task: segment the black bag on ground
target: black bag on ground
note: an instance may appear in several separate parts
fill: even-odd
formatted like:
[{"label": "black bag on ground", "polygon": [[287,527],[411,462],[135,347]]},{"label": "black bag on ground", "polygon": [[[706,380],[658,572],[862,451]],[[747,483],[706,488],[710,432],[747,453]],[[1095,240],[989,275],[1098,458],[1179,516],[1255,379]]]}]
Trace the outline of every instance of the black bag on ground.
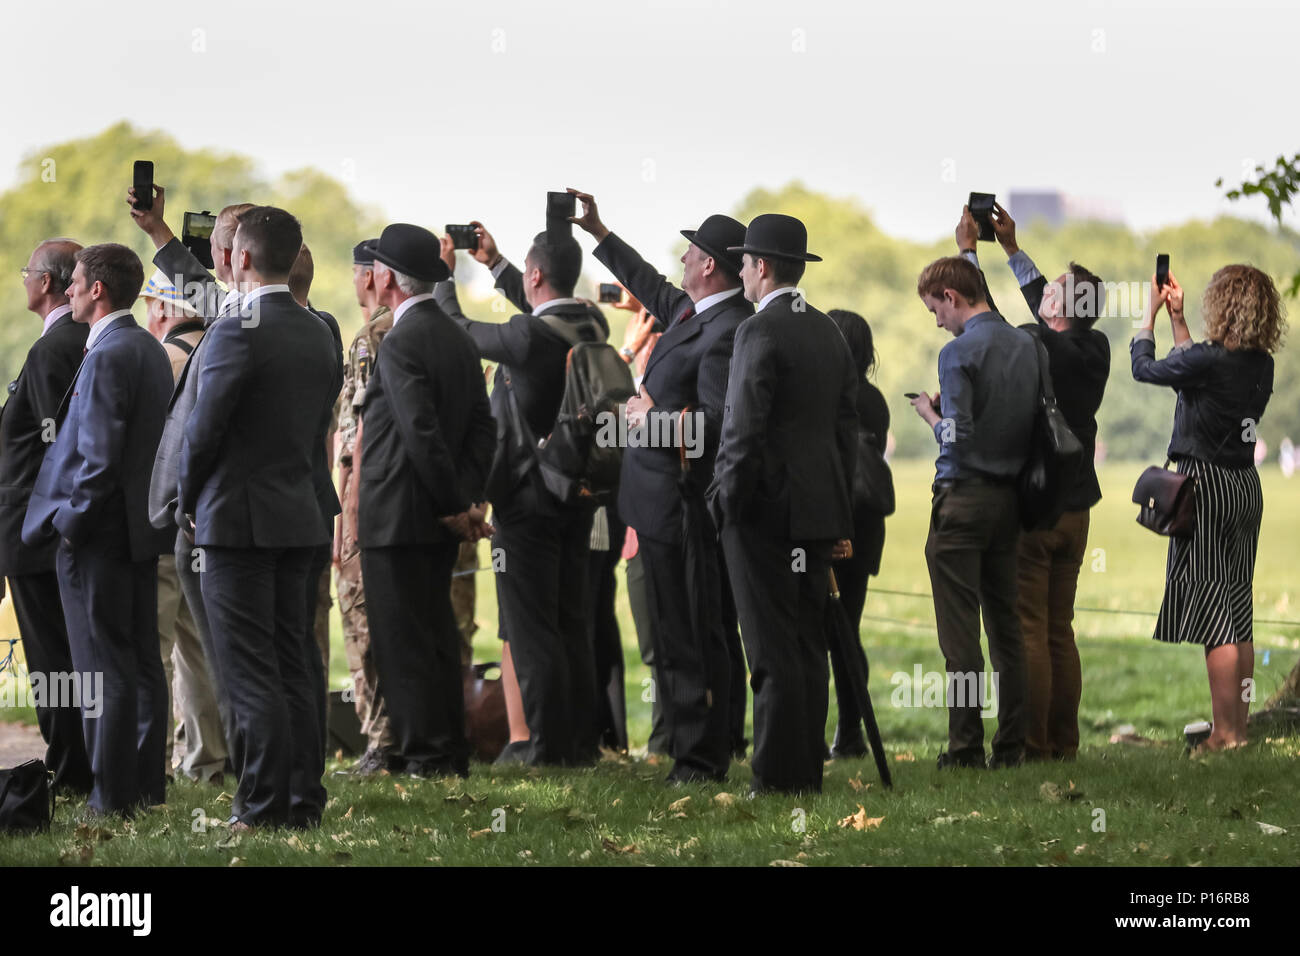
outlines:
[{"label": "black bag on ground", "polygon": [[545,488],[563,504],[587,503],[593,507],[613,503],[616,497],[623,451],[617,442],[599,443],[596,438],[604,421],[618,422],[619,406],[637,393],[630,370],[618,350],[605,342],[580,341],[577,327],[544,315],[539,318],[572,345],[566,359],[565,389],[553,431],[542,441],[531,441],[507,374],[504,382],[509,392],[511,427],[529,447]]},{"label": "black bag on ground", "polygon": [[1083,446],[1069,426],[1055,399],[1048,354],[1036,326],[1023,326],[1023,330],[1033,337],[1038,358],[1039,388],[1029,456],[1018,477],[1018,501],[1022,528],[1028,531],[1049,529],[1055,525],[1064,511],[1064,492],[1066,483],[1082,463]]},{"label": "black bag on ground", "polygon": [[52,811],[52,800],[49,771],[41,760],[29,760],[11,769],[0,769],[0,832],[21,832],[42,831],[49,828]]}]

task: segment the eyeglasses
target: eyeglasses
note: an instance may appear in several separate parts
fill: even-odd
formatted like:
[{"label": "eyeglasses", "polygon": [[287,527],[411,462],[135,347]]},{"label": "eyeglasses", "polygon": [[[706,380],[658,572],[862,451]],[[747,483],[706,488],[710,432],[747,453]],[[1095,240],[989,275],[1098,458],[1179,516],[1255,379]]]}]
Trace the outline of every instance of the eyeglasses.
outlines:
[{"label": "eyeglasses", "polygon": [[25,280],[32,275],[46,275],[51,274],[49,270],[35,269],[25,267],[20,270],[22,278]]}]

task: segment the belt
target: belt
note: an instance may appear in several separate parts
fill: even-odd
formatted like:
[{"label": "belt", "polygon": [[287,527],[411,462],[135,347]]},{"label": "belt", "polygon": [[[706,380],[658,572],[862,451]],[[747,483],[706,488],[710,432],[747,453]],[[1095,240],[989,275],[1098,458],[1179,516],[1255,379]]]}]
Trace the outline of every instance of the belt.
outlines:
[{"label": "belt", "polygon": [[937,479],[932,486],[932,492],[965,486],[1009,487],[1015,484],[1016,476],[971,476],[954,479]]}]

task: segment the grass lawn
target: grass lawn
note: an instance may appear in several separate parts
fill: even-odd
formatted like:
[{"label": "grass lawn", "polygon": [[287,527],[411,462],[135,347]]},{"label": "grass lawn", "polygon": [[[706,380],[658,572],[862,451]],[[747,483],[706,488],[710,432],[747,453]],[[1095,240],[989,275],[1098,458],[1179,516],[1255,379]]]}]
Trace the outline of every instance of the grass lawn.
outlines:
[{"label": "grass lawn", "polygon": [[[906,461],[895,468],[900,513],[890,519],[883,574],[873,581],[861,632],[871,663],[871,692],[896,781],[893,792],[882,789],[871,760],[830,762],[822,795],[744,800],[751,771],[746,763],[734,763],[726,785],[664,788],[667,765],[611,756],[595,769],[569,772],[474,766],[469,781],[425,781],[391,777],[362,781],[326,775],[330,798],[322,828],[310,834],[260,833],[234,841],[216,821],[229,817],[229,797],[210,787],[180,782],[169,788],[168,804],[125,824],[73,828],[74,805],[61,805],[48,835],[0,838],[0,865],[78,863],[131,865],[616,864],[818,864],[1295,865],[1300,859],[1300,789],[1296,785],[1297,738],[1256,739],[1246,751],[1191,760],[1184,756],[1180,730],[1187,721],[1208,716],[1208,692],[1201,649],[1158,645],[1149,639],[1163,586],[1165,542],[1136,525],[1128,494],[1141,466],[1115,463],[1102,468],[1103,502],[1094,510],[1089,555],[1079,584],[1077,628],[1084,673],[1080,758],[1073,764],[1036,765],[1009,771],[938,773],[933,760],[945,741],[945,709],[898,705],[914,670],[942,671],[930,603],[923,554],[931,467]],[[1264,471],[1265,517],[1256,576],[1256,618],[1281,621],[1300,617],[1289,605],[1295,540],[1300,531],[1300,482],[1289,482],[1271,465]],[[1295,663],[1300,649],[1300,627],[1280,624],[1256,624],[1258,700],[1265,700]],[[649,713],[625,595],[618,607],[625,637],[629,731],[635,748],[648,737]],[[497,659],[495,597],[480,576],[478,659]],[[1151,745],[1109,744],[1109,736],[1128,723]],[[347,682],[336,619],[332,687]],[[5,608],[0,637],[13,630],[11,612]],[[0,718],[31,720],[30,711],[14,710]],[[839,823],[855,815],[862,829]],[[1270,834],[1260,823],[1288,830]],[[347,764],[332,759],[329,773]]]}]

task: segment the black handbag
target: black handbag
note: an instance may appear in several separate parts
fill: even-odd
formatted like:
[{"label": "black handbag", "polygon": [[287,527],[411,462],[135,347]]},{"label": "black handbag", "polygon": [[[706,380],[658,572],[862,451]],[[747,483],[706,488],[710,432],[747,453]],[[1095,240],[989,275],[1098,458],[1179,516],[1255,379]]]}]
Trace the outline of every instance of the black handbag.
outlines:
[{"label": "black handbag", "polygon": [[1140,505],[1137,523],[1161,535],[1187,538],[1194,534],[1196,523],[1196,493],[1197,481],[1195,476],[1168,470],[1168,458],[1163,466],[1150,466],[1142,472],[1134,488],[1132,501]]},{"label": "black handbag", "polygon": [[29,760],[11,769],[0,770],[0,832],[26,832],[47,830],[50,825],[53,806],[49,772],[42,760]]},{"label": "black handbag", "polygon": [[1018,502],[1022,527],[1027,531],[1053,528],[1064,511],[1064,486],[1082,463],[1084,447],[1068,424],[1055,399],[1048,354],[1036,326],[1021,327],[1033,337],[1038,360],[1039,386],[1029,456],[1018,477]]},{"label": "black handbag", "polygon": [[858,432],[858,445],[852,492],[852,508],[855,516],[873,514],[888,516],[894,513],[896,505],[891,470],[883,455],[875,445],[876,436],[872,431],[859,427]]}]

